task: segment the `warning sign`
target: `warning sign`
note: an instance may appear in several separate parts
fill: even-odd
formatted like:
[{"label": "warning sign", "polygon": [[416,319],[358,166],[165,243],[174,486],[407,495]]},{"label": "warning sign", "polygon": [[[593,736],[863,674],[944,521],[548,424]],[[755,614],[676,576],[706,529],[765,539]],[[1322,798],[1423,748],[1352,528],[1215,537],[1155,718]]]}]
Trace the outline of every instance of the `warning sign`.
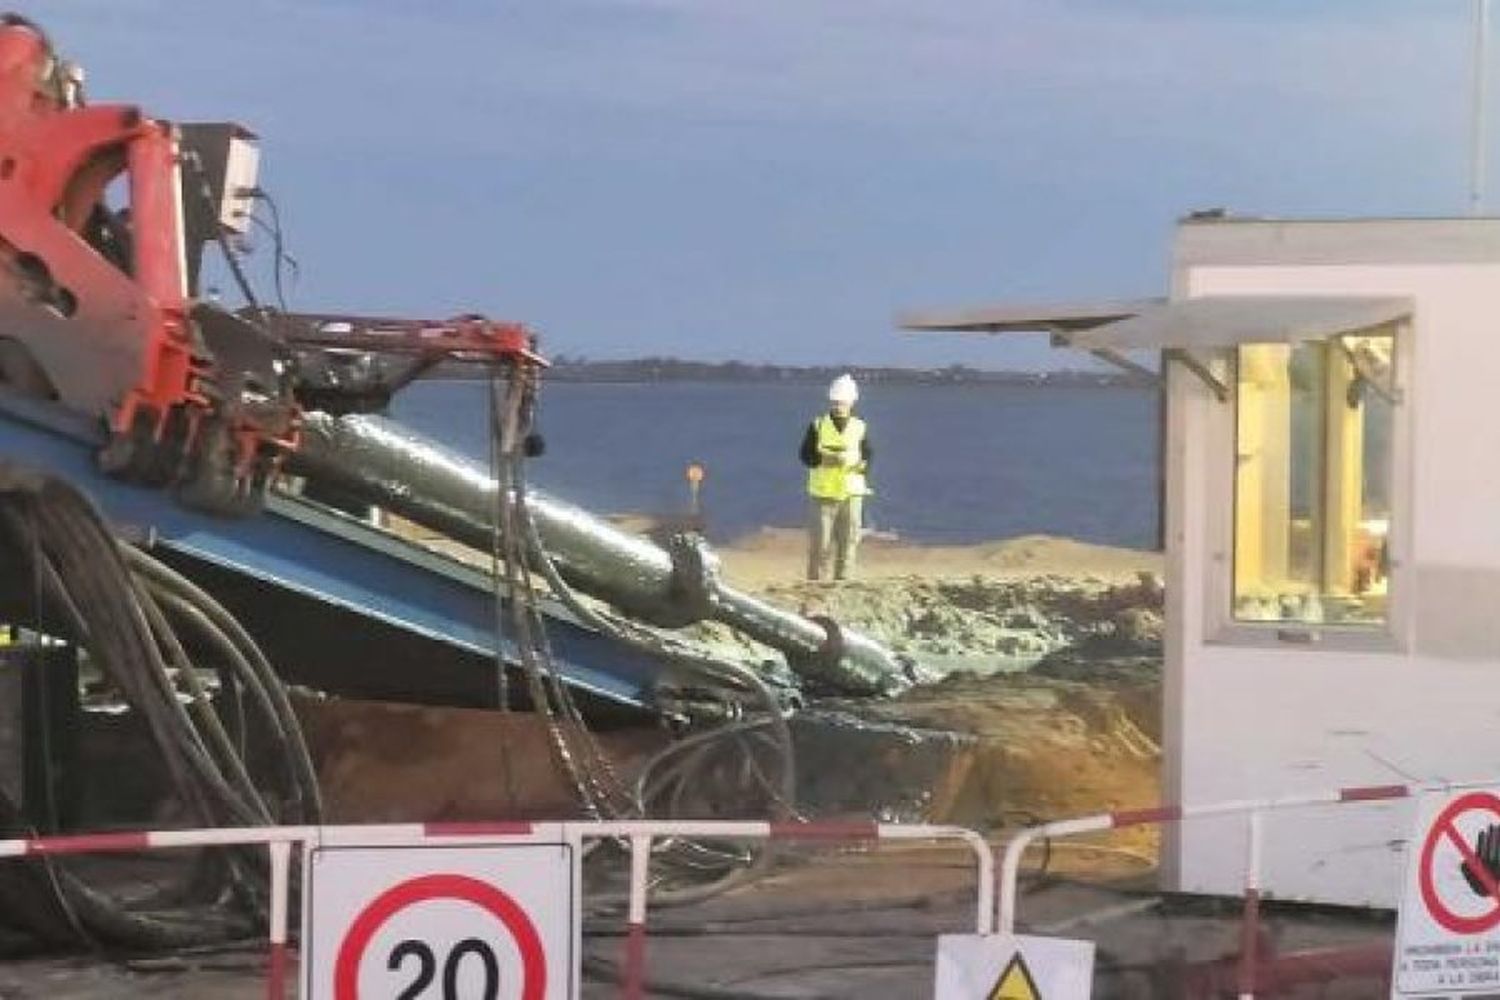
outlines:
[{"label": "warning sign", "polygon": [[569,844],[526,841],[446,845],[319,846],[306,852],[303,927],[303,996],[320,1000],[352,1000],[369,997],[473,996],[507,1000],[554,1000],[575,995],[577,943],[577,861]]},{"label": "warning sign", "polygon": [[995,985],[986,1000],[1039,1000],[1040,994],[1033,977],[1023,955],[1018,951],[1002,971]]},{"label": "warning sign", "polygon": [[1086,1000],[1091,996],[1094,958],[1093,942],[1019,935],[943,935],[939,937],[935,993],[936,1000]]},{"label": "warning sign", "polygon": [[1393,971],[1394,997],[1443,997],[1491,996],[1500,991],[1500,792],[1484,789],[1424,796],[1419,806],[1414,835],[1408,846],[1405,883],[1401,901]]}]

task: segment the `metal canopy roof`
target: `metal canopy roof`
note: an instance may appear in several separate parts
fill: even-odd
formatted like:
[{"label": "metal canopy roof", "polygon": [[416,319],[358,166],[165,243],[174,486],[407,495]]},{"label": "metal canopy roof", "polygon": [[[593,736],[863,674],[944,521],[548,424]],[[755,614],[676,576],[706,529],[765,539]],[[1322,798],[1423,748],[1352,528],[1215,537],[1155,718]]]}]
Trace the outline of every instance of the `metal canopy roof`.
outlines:
[{"label": "metal canopy roof", "polygon": [[1067,339],[1071,346],[1097,350],[1227,348],[1249,343],[1296,343],[1348,335],[1410,317],[1413,305],[1410,298],[1369,296],[1294,296],[1248,295],[1244,296],[1206,296],[1165,303],[1120,320],[1084,329]]},{"label": "metal canopy roof", "polygon": [[1113,301],[984,306],[950,312],[909,313],[898,316],[898,325],[904,329],[919,331],[974,332],[980,333],[1081,331],[1122,320],[1162,306],[1166,300],[1157,298]]}]

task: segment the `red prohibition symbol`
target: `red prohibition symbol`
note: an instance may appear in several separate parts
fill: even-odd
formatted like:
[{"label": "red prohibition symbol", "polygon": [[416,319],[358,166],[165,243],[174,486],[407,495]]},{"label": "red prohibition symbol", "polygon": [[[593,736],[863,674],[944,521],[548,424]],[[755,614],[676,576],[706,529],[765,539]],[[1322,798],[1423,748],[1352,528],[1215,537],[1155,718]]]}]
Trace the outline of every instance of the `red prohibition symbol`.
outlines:
[{"label": "red prohibition symbol", "polygon": [[[1455,824],[1457,817],[1468,811],[1485,811],[1494,817],[1493,822],[1500,822],[1500,799],[1487,792],[1472,792],[1459,797],[1445,807],[1434,820],[1423,845],[1418,869],[1419,887],[1424,904],[1434,920],[1442,927],[1455,934],[1480,934],[1500,925],[1500,894],[1494,877],[1480,860]],[[1488,892],[1489,910],[1475,916],[1465,916],[1454,912],[1438,893],[1435,884],[1435,859],[1437,848],[1442,840],[1451,843],[1462,857],[1464,863]]]},{"label": "red prohibition symbol", "polygon": [[433,900],[458,900],[478,906],[500,921],[518,946],[522,963],[522,1000],[543,1000],[547,981],[546,957],[536,926],[512,897],[487,882],[458,874],[434,874],[417,877],[395,885],[374,899],[354,919],[339,948],[334,970],[334,995],[337,1000],[359,1000],[358,983],[360,967],[369,944],[377,932],[395,915],[410,906]]}]

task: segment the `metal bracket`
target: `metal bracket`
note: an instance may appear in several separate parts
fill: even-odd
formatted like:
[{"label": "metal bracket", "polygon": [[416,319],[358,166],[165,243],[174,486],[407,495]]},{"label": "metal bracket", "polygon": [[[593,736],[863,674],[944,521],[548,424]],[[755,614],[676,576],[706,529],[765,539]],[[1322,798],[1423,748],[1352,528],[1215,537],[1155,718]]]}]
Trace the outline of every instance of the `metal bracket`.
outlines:
[{"label": "metal bracket", "polygon": [[1168,348],[1163,351],[1164,360],[1169,361],[1175,360],[1182,364],[1205,384],[1220,402],[1229,402],[1230,390],[1209,368],[1204,362],[1185,348]]},{"label": "metal bracket", "polygon": [[1370,365],[1368,358],[1353,350],[1344,338],[1338,338],[1336,342],[1351,367],[1362,382],[1389,404],[1396,405],[1402,402],[1402,394],[1391,377],[1392,373],[1389,369],[1383,374]]},{"label": "metal bracket", "polygon": [[[1126,356],[1112,349],[1104,347],[1085,348],[1091,355],[1130,374],[1142,376],[1155,383],[1160,383],[1161,373],[1147,366],[1137,363]],[[1077,349],[1068,331],[1056,326],[1047,328],[1051,344],[1055,348]]]},{"label": "metal bracket", "polygon": [[1093,348],[1088,352],[1094,356],[1129,373],[1145,376],[1154,383],[1159,383],[1161,376],[1159,372],[1136,362],[1122,354],[1107,348]]}]

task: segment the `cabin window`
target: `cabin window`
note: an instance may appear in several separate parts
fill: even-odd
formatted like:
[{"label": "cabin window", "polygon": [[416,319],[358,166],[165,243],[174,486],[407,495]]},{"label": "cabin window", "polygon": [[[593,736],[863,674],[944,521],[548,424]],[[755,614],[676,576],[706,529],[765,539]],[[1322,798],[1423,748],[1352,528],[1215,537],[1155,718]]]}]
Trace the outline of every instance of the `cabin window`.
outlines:
[{"label": "cabin window", "polygon": [[1388,598],[1392,431],[1394,422],[1393,336],[1386,332],[1296,344],[1268,343],[1241,346],[1237,352],[1235,408],[1236,432],[1232,614],[1237,621],[1380,625],[1387,620]]}]

